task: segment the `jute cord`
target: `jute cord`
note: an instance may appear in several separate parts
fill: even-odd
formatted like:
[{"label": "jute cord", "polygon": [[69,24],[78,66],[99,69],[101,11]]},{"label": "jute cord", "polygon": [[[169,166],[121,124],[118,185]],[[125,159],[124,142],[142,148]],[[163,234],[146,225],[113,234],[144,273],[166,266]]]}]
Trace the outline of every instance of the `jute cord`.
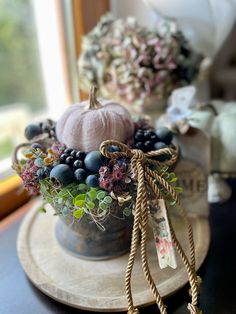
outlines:
[{"label": "jute cord", "polygon": [[[174,149],[170,148],[166,148],[146,153],[137,149],[131,149],[126,145],[117,141],[111,140],[107,140],[102,143],[100,147],[101,154],[108,158],[115,159],[122,157],[131,159],[131,166],[137,181],[137,194],[134,212],[134,219],[130,252],[127,265],[125,279],[125,285],[128,307],[128,314],[136,314],[140,312],[134,305],[131,286],[131,281],[132,271],[136,254],[139,246],[139,228],[141,231],[141,240],[140,247],[143,272],[153,294],[161,314],[167,314],[167,311],[150,271],[147,255],[147,231],[149,211],[147,196],[150,189],[154,194],[156,199],[161,198],[161,194],[160,187],[170,194],[176,202],[178,206],[179,212],[187,227],[188,233],[190,256],[189,260],[175,234],[171,221],[167,212],[170,226],[171,236],[177,251],[181,258],[186,269],[190,285],[191,303],[188,304],[188,309],[191,314],[200,314],[202,313],[198,306],[198,299],[200,282],[200,277],[197,276],[195,269],[195,253],[192,227],[184,210],[179,205],[178,195],[175,189],[161,175],[149,168],[150,165],[161,166],[173,166],[176,162],[178,158],[178,152]],[[169,160],[161,162],[154,159],[155,157],[168,154],[172,157]],[[109,152],[108,148],[112,145],[116,146],[121,150],[118,152]]]}]

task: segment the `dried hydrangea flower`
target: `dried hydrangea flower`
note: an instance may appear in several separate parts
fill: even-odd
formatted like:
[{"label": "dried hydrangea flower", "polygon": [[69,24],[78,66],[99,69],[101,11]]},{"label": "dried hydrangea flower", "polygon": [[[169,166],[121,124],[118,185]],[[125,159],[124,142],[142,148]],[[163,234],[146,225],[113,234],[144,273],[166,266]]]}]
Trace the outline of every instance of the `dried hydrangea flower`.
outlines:
[{"label": "dried hydrangea flower", "polygon": [[154,96],[158,99],[165,99],[171,92],[176,87],[188,84],[197,76],[202,56],[194,52],[191,48],[181,32],[177,28],[174,22],[166,21],[166,24],[159,27],[160,32],[151,30],[138,24],[135,18],[127,18],[126,20],[116,19],[112,15],[108,14],[103,16],[97,25],[83,40],[82,52],[78,62],[79,68],[79,79],[80,87],[86,91],[89,91],[91,85],[96,84],[103,96],[116,97],[131,105],[143,105],[148,97]]},{"label": "dried hydrangea flower", "polygon": [[114,160],[110,160],[109,165],[107,166],[102,166],[99,170],[99,186],[104,189],[110,192],[112,191],[119,190],[119,192],[122,188],[127,187],[127,183],[130,183],[131,181],[127,174],[127,164],[125,159],[123,158],[119,158],[121,159]]},{"label": "dried hydrangea flower", "polygon": [[20,176],[22,178],[24,185],[31,195],[35,195],[39,194],[39,181],[37,176],[37,172],[39,168],[34,164],[34,160],[30,159],[28,159],[26,163],[22,169]]}]

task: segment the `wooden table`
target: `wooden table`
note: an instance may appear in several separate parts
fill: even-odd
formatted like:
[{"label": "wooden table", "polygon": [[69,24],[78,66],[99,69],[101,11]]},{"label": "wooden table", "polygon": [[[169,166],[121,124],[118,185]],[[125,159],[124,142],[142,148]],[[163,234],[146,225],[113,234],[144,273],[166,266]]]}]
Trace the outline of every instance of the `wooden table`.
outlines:
[{"label": "wooden table", "polygon": [[[236,313],[236,252],[235,248],[236,232],[236,181],[230,181],[233,188],[233,195],[230,201],[222,205],[217,205],[211,206],[210,222],[212,235],[212,240],[208,256],[199,273],[203,278],[204,282],[201,293],[200,302],[204,314],[232,314]],[[23,217],[32,203],[28,203],[13,214],[0,223],[0,314],[38,314],[85,313],[85,312],[65,306],[49,298],[36,289],[29,281],[25,275],[19,263],[16,251],[16,241],[18,229]],[[185,314],[189,313],[186,309],[186,302],[188,299],[187,287],[186,287],[164,302],[168,305],[168,313],[177,314]],[[141,310],[141,313],[157,313],[156,307],[152,306]]]}]

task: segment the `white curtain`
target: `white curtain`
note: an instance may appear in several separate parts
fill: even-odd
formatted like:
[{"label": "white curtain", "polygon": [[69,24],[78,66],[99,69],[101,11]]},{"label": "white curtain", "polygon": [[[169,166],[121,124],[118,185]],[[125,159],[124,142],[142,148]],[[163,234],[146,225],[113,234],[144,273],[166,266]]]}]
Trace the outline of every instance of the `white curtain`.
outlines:
[{"label": "white curtain", "polygon": [[142,0],[154,10],[157,15],[176,19],[182,30],[195,48],[210,57],[214,57],[214,56],[220,48],[230,31],[235,21],[236,15],[236,0]]}]

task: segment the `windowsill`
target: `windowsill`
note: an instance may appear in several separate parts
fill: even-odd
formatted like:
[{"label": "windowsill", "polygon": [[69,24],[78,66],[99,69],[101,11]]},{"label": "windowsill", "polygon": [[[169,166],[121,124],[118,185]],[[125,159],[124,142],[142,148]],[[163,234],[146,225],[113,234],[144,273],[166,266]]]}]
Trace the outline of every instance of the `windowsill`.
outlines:
[{"label": "windowsill", "polygon": [[8,178],[1,182],[0,183],[0,201],[1,199],[0,206],[0,220],[8,215],[16,209],[27,202],[30,198],[28,193],[27,192],[23,187],[21,179],[17,176],[15,175],[13,176]]}]

